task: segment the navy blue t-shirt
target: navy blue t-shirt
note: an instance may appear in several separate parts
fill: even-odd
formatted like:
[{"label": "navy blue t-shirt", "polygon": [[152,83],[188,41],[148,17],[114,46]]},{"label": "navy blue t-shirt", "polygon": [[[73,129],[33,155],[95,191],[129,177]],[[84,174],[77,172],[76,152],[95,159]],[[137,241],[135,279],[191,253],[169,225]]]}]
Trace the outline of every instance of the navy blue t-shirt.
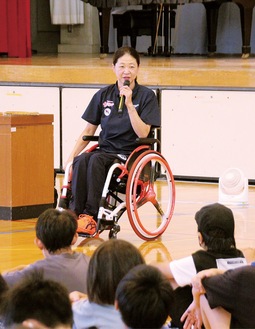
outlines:
[{"label": "navy blue t-shirt", "polygon": [[245,266],[232,270],[227,270],[224,274],[202,279],[202,283],[205,288],[208,301],[211,308],[222,307],[231,313],[231,323],[230,328],[248,328],[250,329],[255,327],[255,270],[254,266]]},{"label": "navy blue t-shirt", "polygon": [[[123,110],[121,114],[118,113],[118,109],[120,98],[117,83],[100,89],[92,98],[82,117],[86,121],[94,125],[101,125],[101,131],[99,137],[99,145],[101,150],[110,153],[130,154],[136,147],[135,140],[138,137],[134,131],[131,124],[126,106],[124,105]],[[140,85],[136,82],[132,95],[132,101],[140,117],[146,124],[157,127],[160,127],[160,113],[157,98],[154,92],[149,88]]]}]

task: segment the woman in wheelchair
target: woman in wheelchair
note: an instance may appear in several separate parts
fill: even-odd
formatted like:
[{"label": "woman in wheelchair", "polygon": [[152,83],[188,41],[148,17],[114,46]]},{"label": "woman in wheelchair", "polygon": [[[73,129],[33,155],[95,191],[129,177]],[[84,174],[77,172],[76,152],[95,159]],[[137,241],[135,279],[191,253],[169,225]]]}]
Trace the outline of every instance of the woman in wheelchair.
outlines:
[{"label": "woman in wheelchair", "polygon": [[[139,55],[136,50],[130,47],[121,47],[114,53],[112,67],[117,79],[116,83],[100,89],[92,98],[82,117],[85,121],[85,128],[78,139],[66,163],[72,162],[72,194],[69,205],[69,208],[75,212],[78,217],[78,233],[87,233],[91,236],[96,231],[97,217],[101,197],[108,169],[117,157],[127,157],[137,147],[136,138],[144,138],[148,136],[152,126],[156,127],[160,126],[160,114],[158,106],[158,102],[155,94],[152,90],[144,86],[138,84],[137,79],[140,63]],[[94,136],[98,126],[102,127],[99,137],[99,146],[94,152],[82,152],[90,141],[84,141],[82,136]]]}]

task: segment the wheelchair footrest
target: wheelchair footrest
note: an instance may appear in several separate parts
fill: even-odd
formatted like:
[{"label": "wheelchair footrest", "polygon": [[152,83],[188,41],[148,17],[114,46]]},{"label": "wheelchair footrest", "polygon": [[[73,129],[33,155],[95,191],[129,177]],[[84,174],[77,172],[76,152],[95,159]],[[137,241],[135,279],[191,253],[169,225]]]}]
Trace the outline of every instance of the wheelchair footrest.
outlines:
[{"label": "wheelchair footrest", "polygon": [[101,232],[97,231],[93,234],[84,233],[80,232],[77,232],[79,237],[88,238],[97,238],[99,237],[99,233]]},{"label": "wheelchair footrest", "polygon": [[116,225],[116,222],[113,220],[100,219],[99,222],[99,230],[109,230]]}]

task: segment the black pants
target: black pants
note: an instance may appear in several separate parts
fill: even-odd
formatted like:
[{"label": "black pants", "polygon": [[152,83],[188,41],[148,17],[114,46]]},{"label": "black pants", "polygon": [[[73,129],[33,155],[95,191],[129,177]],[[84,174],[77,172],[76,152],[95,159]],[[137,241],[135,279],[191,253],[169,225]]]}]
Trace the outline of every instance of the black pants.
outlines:
[{"label": "black pants", "polygon": [[119,157],[115,154],[106,153],[99,151],[95,151],[88,153],[84,153],[74,158],[73,164],[72,183],[72,197],[70,202],[69,207],[72,210],[78,215],[84,213],[88,214],[93,216],[96,221],[102,193],[106,178],[109,168],[114,161],[114,160]]},{"label": "black pants", "polygon": [[179,329],[183,328],[183,324],[180,320],[181,317],[188,307],[192,302],[193,301],[192,290],[191,286],[186,285],[188,286],[180,287],[179,287],[174,290],[174,294],[175,302],[173,308],[172,308],[170,316],[172,320],[170,325],[174,328],[179,328]]}]

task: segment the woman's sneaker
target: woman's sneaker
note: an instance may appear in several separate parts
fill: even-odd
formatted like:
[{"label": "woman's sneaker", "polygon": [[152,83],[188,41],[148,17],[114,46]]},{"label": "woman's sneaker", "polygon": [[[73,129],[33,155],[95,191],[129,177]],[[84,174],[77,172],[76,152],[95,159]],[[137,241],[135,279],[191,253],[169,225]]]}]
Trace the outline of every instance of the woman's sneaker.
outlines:
[{"label": "woman's sneaker", "polygon": [[77,233],[81,233],[89,235],[93,235],[96,231],[97,227],[97,224],[93,217],[87,214],[80,214],[77,221],[78,223]]}]

